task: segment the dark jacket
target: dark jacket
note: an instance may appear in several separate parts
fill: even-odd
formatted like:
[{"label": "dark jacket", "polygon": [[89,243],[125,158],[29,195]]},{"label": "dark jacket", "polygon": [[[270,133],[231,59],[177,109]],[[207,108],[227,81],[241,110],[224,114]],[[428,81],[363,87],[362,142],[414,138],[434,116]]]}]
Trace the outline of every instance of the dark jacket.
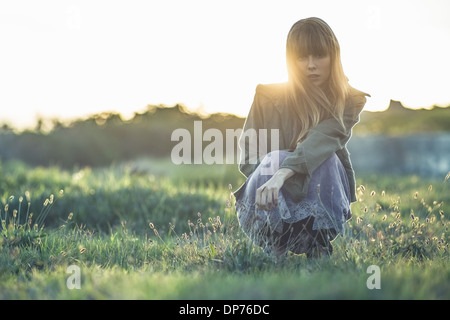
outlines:
[{"label": "dark jacket", "polygon": [[[339,157],[346,171],[349,182],[352,202],[356,201],[355,175],[346,145],[351,137],[353,126],[359,122],[359,116],[366,102],[367,94],[352,88],[347,99],[344,114],[344,129],[335,118],[329,118],[322,121],[315,127],[309,131],[307,137],[293,150],[289,148],[295,133],[289,129],[294,127],[295,118],[286,105],[285,100],[286,84],[271,84],[269,85],[257,85],[255,96],[248,116],[245,122],[243,133],[250,128],[257,129],[267,129],[268,135],[268,152],[271,152],[270,129],[279,129],[278,150],[292,150],[294,152],[280,164],[280,168],[289,168],[295,171],[295,175],[285,181],[284,188],[294,201],[300,201],[307,195],[309,180],[312,172],[334,153]],[[239,167],[240,171],[247,177],[256,169],[262,157],[255,163],[250,163],[249,146],[257,141],[250,142],[243,134],[240,140],[241,152],[244,148]],[[243,185],[234,193],[237,198],[243,188]]]}]

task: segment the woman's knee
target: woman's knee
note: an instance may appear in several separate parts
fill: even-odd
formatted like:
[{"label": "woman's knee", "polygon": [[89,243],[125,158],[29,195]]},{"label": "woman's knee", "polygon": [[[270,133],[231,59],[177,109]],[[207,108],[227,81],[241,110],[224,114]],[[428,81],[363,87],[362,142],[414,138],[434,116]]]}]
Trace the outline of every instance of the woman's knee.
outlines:
[{"label": "woman's knee", "polygon": [[287,156],[287,151],[277,150],[276,151],[272,151],[266,154],[262,160],[260,166],[261,174],[266,175],[273,175],[279,168],[281,164]]}]

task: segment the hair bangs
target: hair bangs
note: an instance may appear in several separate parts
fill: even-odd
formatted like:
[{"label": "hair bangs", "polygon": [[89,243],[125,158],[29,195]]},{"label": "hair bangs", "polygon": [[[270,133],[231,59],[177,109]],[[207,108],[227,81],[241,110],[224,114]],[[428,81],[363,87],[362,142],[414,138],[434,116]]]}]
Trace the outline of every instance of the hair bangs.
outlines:
[{"label": "hair bangs", "polygon": [[288,48],[288,49],[293,57],[297,58],[302,57],[306,57],[310,55],[317,56],[324,56],[331,55],[335,50],[335,45],[332,38],[330,38],[329,31],[310,20],[309,23],[298,24],[292,29],[289,35],[290,38],[288,42],[292,48]]}]

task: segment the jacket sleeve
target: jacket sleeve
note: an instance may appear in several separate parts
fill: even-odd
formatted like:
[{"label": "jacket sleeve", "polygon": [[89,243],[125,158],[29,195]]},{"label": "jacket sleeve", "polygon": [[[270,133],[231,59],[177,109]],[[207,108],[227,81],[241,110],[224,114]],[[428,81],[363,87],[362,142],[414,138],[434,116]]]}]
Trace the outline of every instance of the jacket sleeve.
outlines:
[{"label": "jacket sleeve", "polygon": [[334,118],[329,118],[320,122],[317,126],[310,130],[305,140],[298,144],[293,153],[284,160],[280,167],[283,168],[288,168],[299,174],[311,176],[315,169],[317,168],[335,152],[345,147],[351,136],[352,129],[355,124],[359,122],[359,115],[367,99],[363,95],[346,107],[343,118],[344,122],[344,127]]},{"label": "jacket sleeve", "polygon": [[247,177],[256,169],[260,162],[258,157],[257,142],[258,129],[263,128],[264,120],[264,116],[262,110],[262,99],[265,99],[261,94],[261,86],[259,85],[256,90],[253,102],[248,115],[245,121],[242,133],[239,139],[239,146],[241,153],[240,155],[239,166],[240,171]]}]

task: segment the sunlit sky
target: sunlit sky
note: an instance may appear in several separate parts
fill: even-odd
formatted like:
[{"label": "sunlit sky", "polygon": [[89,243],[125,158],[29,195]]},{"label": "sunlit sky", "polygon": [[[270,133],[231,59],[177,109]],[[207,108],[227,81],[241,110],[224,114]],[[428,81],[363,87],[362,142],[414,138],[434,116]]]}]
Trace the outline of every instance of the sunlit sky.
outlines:
[{"label": "sunlit sky", "polygon": [[148,104],[165,104],[171,106],[178,103],[207,112],[227,112],[247,116],[257,83],[286,82],[285,43],[289,28],[299,19],[314,16],[324,19],[334,31],[340,43],[344,70],[353,86],[371,94],[365,109],[373,111],[386,109],[390,99],[402,101],[405,106],[413,108],[450,105],[450,18],[450,0],[319,1],[281,0],[163,0],[159,1],[145,0],[71,0],[1,0],[0,5],[0,124],[5,122],[17,128],[35,125],[36,117],[67,119],[81,118],[104,111],[120,112],[126,117],[144,110]]}]

